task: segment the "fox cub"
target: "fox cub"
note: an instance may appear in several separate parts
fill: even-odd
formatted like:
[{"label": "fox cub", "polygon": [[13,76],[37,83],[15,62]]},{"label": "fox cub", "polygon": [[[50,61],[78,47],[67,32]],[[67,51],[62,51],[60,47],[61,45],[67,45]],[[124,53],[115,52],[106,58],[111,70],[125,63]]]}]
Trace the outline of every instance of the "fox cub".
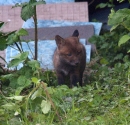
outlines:
[{"label": "fox cub", "polygon": [[77,85],[78,82],[81,87],[82,85],[82,81],[83,73],[85,69],[86,63],[86,51],[84,46],[79,42],[79,37],[78,39],[79,34],[78,30],[75,30],[72,36],[64,39],[58,35],[55,36],[55,40],[57,45],[57,47],[54,53],[53,62],[57,77],[58,81],[59,86],[60,85],[65,83],[65,77],[68,76],[69,76],[70,80],[70,87],[74,86],[78,86]]}]

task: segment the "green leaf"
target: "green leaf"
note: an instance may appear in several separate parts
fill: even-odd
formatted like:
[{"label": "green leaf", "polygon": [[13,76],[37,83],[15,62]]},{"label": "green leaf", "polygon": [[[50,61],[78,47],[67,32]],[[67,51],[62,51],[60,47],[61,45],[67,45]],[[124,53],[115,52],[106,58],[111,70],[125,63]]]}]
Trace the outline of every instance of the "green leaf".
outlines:
[{"label": "green leaf", "polygon": [[21,53],[20,58],[22,60],[28,59],[27,58],[29,54],[30,53],[26,51],[26,52]]},{"label": "green leaf", "polygon": [[34,15],[34,7],[32,7],[32,6],[28,4],[28,5],[22,7],[21,14],[21,18],[25,21],[26,21]]},{"label": "green leaf", "polygon": [[20,30],[16,32],[17,35],[22,36],[28,35],[28,34],[27,30],[26,30],[22,28]]},{"label": "green leaf", "polygon": [[32,82],[37,83],[39,80],[35,77],[33,77],[31,78]]},{"label": "green leaf", "polygon": [[42,100],[41,107],[43,113],[46,114],[50,111],[51,107],[51,103],[48,101]]},{"label": "green leaf", "polygon": [[129,20],[130,22],[130,9],[124,8],[126,9],[120,9],[116,12],[113,10],[111,10],[111,14],[109,16],[108,25],[116,26],[119,25],[123,25],[124,27],[129,29],[130,31],[129,26],[130,28]]},{"label": "green leaf", "polygon": [[25,96],[15,96],[11,97],[5,97],[8,99],[20,101],[22,101]]},{"label": "green leaf", "polygon": [[7,39],[7,45],[11,45],[14,44],[14,43],[19,41],[19,36],[17,34],[13,33],[14,34],[10,34]]},{"label": "green leaf", "polygon": [[100,61],[101,64],[108,64],[108,61],[104,58],[103,57]]},{"label": "green leaf", "polygon": [[25,88],[23,87],[18,87],[15,92],[15,95],[20,95],[21,91]]},{"label": "green leaf", "polygon": [[130,51],[129,49],[127,53],[130,53]]},{"label": "green leaf", "polygon": [[104,8],[108,5],[105,3],[101,3],[97,5],[96,8]]},{"label": "green leaf", "polygon": [[130,38],[130,36],[129,35],[125,35],[121,37],[119,41],[118,46],[119,46],[127,42]]},{"label": "green leaf", "polygon": [[19,86],[25,87],[30,85],[31,84],[31,80],[27,79],[26,76],[20,75],[18,78],[17,82]]},{"label": "green leaf", "polygon": [[17,107],[15,103],[8,103],[4,105],[1,106],[4,108],[10,110],[16,110],[16,106]]},{"label": "green leaf", "polygon": [[33,100],[37,97],[40,97],[42,94],[42,89],[37,89],[39,90],[35,91],[31,97],[32,101]]},{"label": "green leaf", "polygon": [[37,84],[40,83],[41,80],[36,78],[37,77],[32,77],[31,79],[33,83]]},{"label": "green leaf", "polygon": [[28,61],[28,65],[34,70],[40,68],[40,63],[38,61],[34,60],[30,61]]},{"label": "green leaf", "polygon": [[7,45],[6,46],[7,42],[5,37],[0,37],[0,50],[2,50],[6,49]]},{"label": "green leaf", "polygon": [[18,59],[15,59],[11,60],[11,61],[8,65],[9,68],[12,67],[18,66],[22,61]]},{"label": "green leaf", "polygon": [[113,27],[109,30],[112,31],[118,27],[120,25],[118,24],[113,26],[111,26]]},{"label": "green leaf", "polygon": [[117,54],[114,58],[114,60],[122,59],[123,58],[123,54],[121,53]]},{"label": "green leaf", "polygon": [[2,28],[5,23],[0,21],[0,28]]},{"label": "green leaf", "polygon": [[39,1],[31,3],[31,6],[37,6],[35,5],[45,4],[45,1]]},{"label": "green leaf", "polygon": [[29,54],[29,52],[24,52],[19,54],[17,54],[14,58],[13,56],[14,60],[13,58],[10,63],[9,62],[8,67],[13,67],[18,66],[18,65],[26,60]]}]

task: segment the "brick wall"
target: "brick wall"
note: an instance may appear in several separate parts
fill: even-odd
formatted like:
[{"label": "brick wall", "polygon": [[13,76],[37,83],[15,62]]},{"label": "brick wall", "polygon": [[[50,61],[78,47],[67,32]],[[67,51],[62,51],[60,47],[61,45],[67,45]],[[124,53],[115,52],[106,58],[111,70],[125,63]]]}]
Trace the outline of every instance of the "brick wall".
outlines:
[{"label": "brick wall", "polygon": [[[86,2],[82,2],[78,3],[66,3],[48,4],[38,5],[37,8],[37,15],[38,19],[45,20],[58,20],[75,21],[79,21],[88,22],[88,3]],[[20,29],[21,28],[24,21],[21,19],[20,15],[21,9],[20,7],[14,8],[11,7],[13,6],[0,6],[0,21],[2,21],[6,22],[6,25],[1,29],[5,32],[7,32]],[[5,51],[0,51],[0,56],[5,57]],[[2,62],[3,64],[3,62],[0,58],[0,62]]]}]

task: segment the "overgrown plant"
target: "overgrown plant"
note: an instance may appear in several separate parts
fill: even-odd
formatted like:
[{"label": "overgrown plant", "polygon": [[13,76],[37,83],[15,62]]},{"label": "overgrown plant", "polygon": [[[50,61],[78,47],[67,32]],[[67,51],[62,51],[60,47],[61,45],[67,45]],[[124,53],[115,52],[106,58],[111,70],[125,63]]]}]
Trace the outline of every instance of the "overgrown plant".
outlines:
[{"label": "overgrown plant", "polygon": [[32,17],[34,21],[35,31],[35,35],[34,33],[35,37],[35,55],[34,59],[37,60],[38,50],[38,39],[37,24],[37,19],[36,6],[40,4],[45,4],[45,1],[43,0],[29,0],[29,2],[28,3],[24,2],[26,3],[16,4],[15,7],[21,6],[19,7],[23,7],[21,9],[21,18],[25,21],[26,21],[30,18]]},{"label": "overgrown plant", "polygon": [[[13,32],[8,33],[2,32],[2,29],[0,32],[0,51],[2,51],[7,48],[8,44],[7,46],[7,39],[9,35],[13,33]],[[0,63],[0,75],[1,75],[5,74],[6,70],[5,72],[4,65]],[[7,64],[6,60],[1,56],[0,57],[0,61],[1,59],[3,63],[4,62],[6,64]],[[1,21],[0,22],[0,30],[5,24],[5,23]]]}]

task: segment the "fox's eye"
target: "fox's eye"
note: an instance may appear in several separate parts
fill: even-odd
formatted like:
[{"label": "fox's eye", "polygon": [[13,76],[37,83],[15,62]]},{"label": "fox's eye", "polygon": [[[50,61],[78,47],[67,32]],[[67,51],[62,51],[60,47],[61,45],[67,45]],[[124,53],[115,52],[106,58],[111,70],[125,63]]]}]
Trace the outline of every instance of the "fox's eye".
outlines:
[{"label": "fox's eye", "polygon": [[70,56],[73,54],[69,53],[65,55]]},{"label": "fox's eye", "polygon": [[79,55],[81,52],[82,51],[78,51],[77,54]]}]

